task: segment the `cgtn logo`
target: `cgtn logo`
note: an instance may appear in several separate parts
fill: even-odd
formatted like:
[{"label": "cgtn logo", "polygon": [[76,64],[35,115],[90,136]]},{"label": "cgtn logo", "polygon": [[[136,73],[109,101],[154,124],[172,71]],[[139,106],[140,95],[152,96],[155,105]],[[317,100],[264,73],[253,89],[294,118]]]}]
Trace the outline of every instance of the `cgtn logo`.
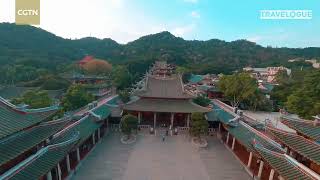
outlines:
[{"label": "cgtn logo", "polygon": [[40,25],[40,0],[15,0],[16,5],[15,12],[15,18],[16,24],[21,24],[36,25]]},{"label": "cgtn logo", "polygon": [[34,15],[38,16],[39,14],[39,10],[38,9],[36,10],[23,10],[21,9],[17,11],[17,14],[23,16],[34,16]]}]

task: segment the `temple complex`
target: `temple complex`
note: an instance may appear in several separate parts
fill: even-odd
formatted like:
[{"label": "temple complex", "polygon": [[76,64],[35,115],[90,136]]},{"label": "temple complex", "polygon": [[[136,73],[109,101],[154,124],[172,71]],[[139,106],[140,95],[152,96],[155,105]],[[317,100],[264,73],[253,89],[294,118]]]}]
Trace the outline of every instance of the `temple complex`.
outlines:
[{"label": "temple complex", "polygon": [[192,102],[193,95],[189,93],[184,90],[184,86],[180,75],[174,73],[173,67],[165,62],[157,62],[146,75],[145,79],[142,82],[142,87],[134,91],[135,96],[132,101],[124,105],[123,109],[124,111],[137,116],[141,124],[145,124],[150,125],[154,128],[160,125],[165,125],[173,127],[180,126],[185,127],[189,127],[190,123],[190,117],[191,113],[198,112],[206,113],[210,111],[209,109],[198,105]]}]

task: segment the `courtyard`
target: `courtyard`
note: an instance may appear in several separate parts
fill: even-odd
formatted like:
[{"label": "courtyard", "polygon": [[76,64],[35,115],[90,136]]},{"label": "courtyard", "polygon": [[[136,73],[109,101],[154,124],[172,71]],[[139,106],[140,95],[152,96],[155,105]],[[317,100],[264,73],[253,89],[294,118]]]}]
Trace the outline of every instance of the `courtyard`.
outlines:
[{"label": "courtyard", "polygon": [[242,180],[251,179],[241,164],[221,142],[215,137],[210,137],[208,147],[203,149],[196,148],[190,143],[190,139],[187,135],[170,136],[163,142],[160,136],[154,136],[146,134],[139,134],[137,140],[134,144],[127,145],[120,143],[120,134],[117,132],[111,132],[103,138],[95,148],[82,163],[79,169],[74,173],[73,180],[208,180],[233,179]]}]

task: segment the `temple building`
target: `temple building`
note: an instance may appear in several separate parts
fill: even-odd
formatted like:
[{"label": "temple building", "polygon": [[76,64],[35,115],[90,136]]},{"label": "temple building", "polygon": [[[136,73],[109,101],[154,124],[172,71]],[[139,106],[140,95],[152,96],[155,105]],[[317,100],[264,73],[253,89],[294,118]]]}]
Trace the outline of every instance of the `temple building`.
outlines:
[{"label": "temple building", "polygon": [[54,106],[45,108],[35,109],[27,109],[17,107],[6,100],[0,97],[0,179],[35,180],[33,179],[50,180],[57,180],[66,179],[74,172],[75,168],[79,165],[81,160],[86,156],[105,133],[108,125],[108,119],[111,114],[111,109],[105,104],[115,96],[113,96],[102,100],[92,105],[81,109],[81,116],[66,116],[60,119],[52,120],[52,115],[58,111],[58,107]]},{"label": "temple building", "polygon": [[[242,163],[249,174],[256,179],[270,180],[299,179],[309,179],[311,180],[320,179],[319,172],[317,171],[319,159],[319,146],[316,142],[312,142],[309,140],[303,139],[303,137],[296,134],[290,134],[268,127],[267,131],[258,129],[245,122],[244,114],[241,115],[234,113],[234,108],[218,100],[213,100],[213,114],[217,117],[215,117],[220,123],[219,125],[218,136],[222,141]],[[300,153],[299,157],[296,152]],[[307,128],[305,131],[309,131]],[[272,137],[268,134],[272,134]]]},{"label": "temple building", "polygon": [[154,66],[152,67],[150,72],[147,73],[145,78],[142,82],[142,87],[135,90],[134,94],[135,96],[132,101],[124,105],[123,109],[124,111],[137,116],[141,124],[150,125],[155,128],[160,125],[166,124],[167,126],[176,127],[176,126],[189,127],[190,123],[190,117],[191,113],[198,112],[206,113],[210,111],[210,109],[200,106],[192,102],[192,100],[195,97],[184,90],[184,86],[180,75],[174,73],[172,66],[167,64],[164,62],[156,62]]}]

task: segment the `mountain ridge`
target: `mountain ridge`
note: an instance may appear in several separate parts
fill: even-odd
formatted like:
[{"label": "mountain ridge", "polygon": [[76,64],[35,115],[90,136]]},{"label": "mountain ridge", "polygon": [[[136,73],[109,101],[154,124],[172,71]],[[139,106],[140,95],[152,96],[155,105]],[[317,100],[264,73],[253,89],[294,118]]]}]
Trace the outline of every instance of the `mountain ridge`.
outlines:
[{"label": "mountain ridge", "polygon": [[172,63],[189,67],[199,72],[217,72],[219,69],[224,68],[223,72],[227,72],[235,70],[245,66],[259,66],[282,65],[286,64],[289,59],[298,58],[302,58],[307,59],[316,58],[320,59],[320,47],[294,48],[282,48],[264,47],[258,44],[242,39],[229,42],[217,39],[212,39],[204,41],[200,40],[185,40],[181,37],[177,37],[167,31],[148,35],[139,38],[126,44],[121,44],[109,38],[100,39],[93,37],[86,37],[78,39],[65,39],[40,28],[24,25],[24,26],[7,23],[0,23],[0,64],[13,64],[22,60],[35,60],[41,62],[47,61],[56,64],[69,62],[70,63],[80,59],[84,56],[88,54],[95,56],[102,59],[106,59],[115,64],[146,62],[150,63],[158,59],[166,60]]}]

